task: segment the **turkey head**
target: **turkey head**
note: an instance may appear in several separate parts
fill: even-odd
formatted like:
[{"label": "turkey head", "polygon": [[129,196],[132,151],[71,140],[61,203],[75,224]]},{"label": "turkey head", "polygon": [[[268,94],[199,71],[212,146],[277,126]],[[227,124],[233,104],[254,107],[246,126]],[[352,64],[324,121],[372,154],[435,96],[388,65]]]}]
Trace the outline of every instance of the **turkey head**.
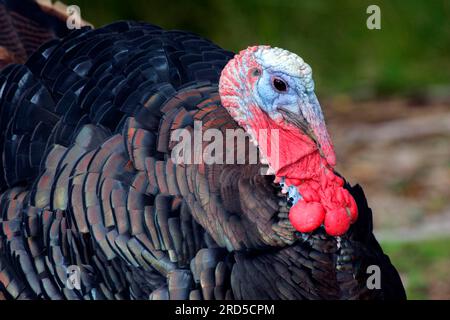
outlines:
[{"label": "turkey head", "polygon": [[221,75],[219,89],[222,104],[236,121],[251,137],[258,146],[263,159],[268,163],[270,170],[275,176],[275,182],[279,183],[287,194],[292,205],[289,212],[289,219],[293,227],[299,232],[311,232],[323,225],[328,235],[339,236],[345,233],[357,217],[357,208],[354,199],[343,187],[344,181],[333,172],[336,160],[333,146],[327,131],[321,107],[315,94],[311,67],[295,54],[283,49],[266,46],[254,46],[242,51],[228,62]]}]

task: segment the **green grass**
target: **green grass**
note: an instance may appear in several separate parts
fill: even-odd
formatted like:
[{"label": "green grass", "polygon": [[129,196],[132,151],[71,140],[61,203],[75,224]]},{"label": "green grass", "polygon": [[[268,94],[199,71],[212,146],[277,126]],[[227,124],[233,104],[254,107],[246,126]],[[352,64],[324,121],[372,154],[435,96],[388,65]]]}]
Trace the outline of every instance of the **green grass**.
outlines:
[{"label": "green grass", "polygon": [[[83,17],[98,27],[116,20],[130,19],[150,22],[164,27],[194,31],[235,52],[253,44],[268,44],[285,48],[297,53],[313,66],[318,93],[328,95],[343,94],[373,97],[379,95],[385,95],[420,92],[430,86],[450,83],[450,2],[446,0],[413,0],[409,1],[399,0],[342,0],[338,1],[318,0],[215,0],[208,1],[157,0],[73,0],[69,3],[79,5]],[[366,26],[367,6],[377,4],[381,9],[381,30],[368,30]]]},{"label": "green grass", "polygon": [[405,281],[408,299],[450,298],[446,295],[450,292],[450,238],[443,238],[439,239],[413,242],[382,242],[383,251],[390,256],[392,262],[400,273]]}]

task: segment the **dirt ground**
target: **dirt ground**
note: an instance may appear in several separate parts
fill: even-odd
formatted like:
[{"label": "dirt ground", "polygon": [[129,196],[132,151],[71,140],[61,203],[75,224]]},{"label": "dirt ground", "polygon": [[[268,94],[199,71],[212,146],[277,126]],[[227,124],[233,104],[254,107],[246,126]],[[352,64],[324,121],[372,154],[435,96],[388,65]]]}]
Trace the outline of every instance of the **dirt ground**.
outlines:
[{"label": "dirt ground", "polygon": [[434,103],[425,105],[405,100],[392,100],[372,102],[355,102],[341,97],[324,103],[324,108],[331,136],[335,144],[338,162],[337,170],[353,184],[358,183],[362,185],[374,213],[375,225],[380,237],[388,239],[401,236],[413,239],[441,235],[450,235],[450,104]]},{"label": "dirt ground", "polygon": [[[407,247],[410,251],[404,251],[402,247],[394,252],[388,252],[401,273],[402,278],[410,296],[416,299],[450,299],[450,276],[448,272],[450,263],[450,101],[420,101],[399,99],[371,102],[358,102],[342,97],[322,102],[329,130],[335,145],[338,165],[337,169],[350,183],[362,185],[374,215],[374,227],[377,238],[387,245],[391,243]],[[443,239],[438,253],[428,255],[414,266],[410,256],[423,251],[432,252],[436,245],[428,249],[430,239]]]}]

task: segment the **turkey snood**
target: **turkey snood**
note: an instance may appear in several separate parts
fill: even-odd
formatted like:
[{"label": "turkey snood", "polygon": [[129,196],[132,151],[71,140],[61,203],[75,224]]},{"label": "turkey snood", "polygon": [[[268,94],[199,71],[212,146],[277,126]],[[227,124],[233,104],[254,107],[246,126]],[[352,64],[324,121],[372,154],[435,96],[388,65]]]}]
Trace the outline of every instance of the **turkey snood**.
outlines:
[{"label": "turkey snood", "polygon": [[[222,71],[219,88],[222,104],[236,121],[242,126],[258,145],[261,154],[268,163],[270,168],[275,174],[275,182],[282,184],[285,191],[293,188],[295,195],[294,204],[289,213],[289,219],[295,229],[301,232],[312,232],[323,224],[328,235],[337,236],[344,234],[357,218],[357,207],[354,199],[343,187],[344,181],[334,173],[333,169],[336,163],[334,149],[326,129],[324,118],[318,101],[315,95],[311,69],[300,57],[286,50],[264,46],[254,46],[242,51],[231,60]],[[276,129],[276,134],[271,133]]]}]

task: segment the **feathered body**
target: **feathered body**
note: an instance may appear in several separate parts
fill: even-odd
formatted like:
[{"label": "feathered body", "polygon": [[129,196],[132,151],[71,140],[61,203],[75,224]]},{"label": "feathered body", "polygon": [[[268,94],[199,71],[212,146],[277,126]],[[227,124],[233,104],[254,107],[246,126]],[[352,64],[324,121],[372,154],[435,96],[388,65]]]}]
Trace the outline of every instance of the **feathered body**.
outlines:
[{"label": "feathered body", "polygon": [[[364,298],[396,299],[405,297],[400,278],[372,234],[372,216],[361,188],[344,184],[358,205],[359,218],[342,237],[330,236],[321,228],[311,233],[298,234],[289,223],[287,199],[271,176],[260,176],[261,164],[175,164],[171,159],[172,142],[169,137],[174,130],[182,128],[192,131],[196,120],[201,121],[204,130],[211,128],[223,131],[240,127],[221,104],[218,87],[221,71],[233,54],[196,35],[181,31],[166,31],[148,24],[132,22],[119,22],[96,30],[85,28],[73,32],[63,39],[50,41],[34,53],[26,63],[9,65],[0,74],[0,144],[3,159],[0,180],[0,297],[18,299],[356,299]],[[369,290],[366,285],[367,267],[375,264],[381,268],[381,289]],[[67,287],[67,269],[74,264],[81,269],[81,289]]]}]

